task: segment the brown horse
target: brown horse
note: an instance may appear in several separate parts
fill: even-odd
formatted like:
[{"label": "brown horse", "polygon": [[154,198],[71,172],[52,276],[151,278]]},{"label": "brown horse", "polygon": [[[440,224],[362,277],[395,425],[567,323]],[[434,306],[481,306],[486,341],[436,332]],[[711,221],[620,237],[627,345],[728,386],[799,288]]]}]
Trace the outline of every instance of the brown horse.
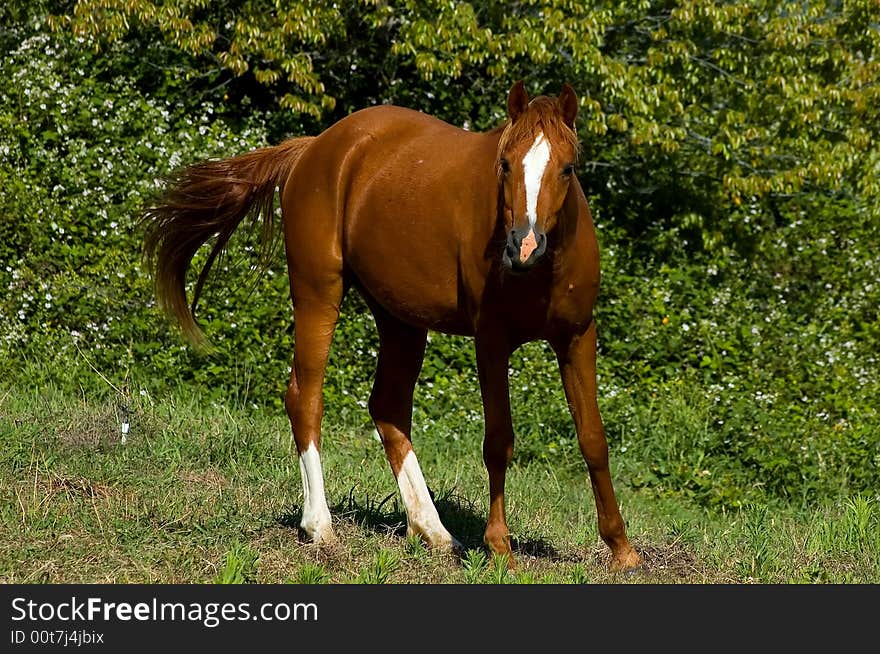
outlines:
[{"label": "brown horse", "polygon": [[[485,421],[484,461],[488,471],[490,506],[484,542],[496,553],[512,554],[504,503],[505,474],[515,445],[508,389],[508,358],[524,342],[545,338],[554,349],[595,498],[600,535],[611,549],[611,570],[635,567],[641,560],[628,541],[609,473],[608,450],[597,403],[595,302],[599,284],[599,254],[590,209],[574,171],[578,150],[575,128],[578,100],[567,84],[558,97],[540,96],[530,100],[521,81],[507,95],[508,121],[488,133],[470,133],[419,112],[391,106],[370,107],[342,119],[316,137],[302,137],[223,161],[201,163],[186,169],[160,202],[144,214],[150,226],[144,249],[155,278],[159,301],[193,342],[203,338],[194,318],[194,306],[211,265],[246,215],[262,221],[264,242],[271,242],[274,193],[279,187],[295,329],[294,358],[285,402],[299,456],[304,492],[302,530],[317,544],[335,541],[325,492],[320,453],[323,381],[328,355],[344,295],[352,285],[359,290],[375,317],[381,344],[369,408],[401,492],[410,533],[416,533],[432,546],[452,550],[459,545],[440,521],[413,450],[410,436],[413,394],[422,363],[428,329],[474,337]],[[197,280],[192,306],[187,304],[185,282],[194,253],[211,238],[217,239]]]}]

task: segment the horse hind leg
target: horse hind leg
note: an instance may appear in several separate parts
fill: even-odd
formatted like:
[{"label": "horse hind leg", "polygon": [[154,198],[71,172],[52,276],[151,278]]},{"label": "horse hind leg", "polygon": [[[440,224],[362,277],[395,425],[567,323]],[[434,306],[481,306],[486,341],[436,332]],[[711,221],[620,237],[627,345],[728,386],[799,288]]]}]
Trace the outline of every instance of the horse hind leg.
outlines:
[{"label": "horse hind leg", "polygon": [[337,287],[333,286],[330,293],[322,295],[322,299],[308,300],[295,295],[295,336],[294,359],[285,403],[298,453],[303,487],[303,510],[300,528],[309,539],[318,545],[331,545],[336,542],[325,492],[320,447],[323,406],[322,389],[326,365],[338,315],[342,294],[341,279]]},{"label": "horse hind leg", "polygon": [[369,402],[369,409],[382,441],[387,457],[397,481],[407,515],[408,535],[416,534],[431,546],[441,550],[456,551],[462,548],[443,525],[429,492],[411,442],[411,431],[414,388],[421,368],[426,344],[426,331],[412,327],[398,320],[380,308],[374,306],[374,314],[380,337],[380,350],[374,383]]}]

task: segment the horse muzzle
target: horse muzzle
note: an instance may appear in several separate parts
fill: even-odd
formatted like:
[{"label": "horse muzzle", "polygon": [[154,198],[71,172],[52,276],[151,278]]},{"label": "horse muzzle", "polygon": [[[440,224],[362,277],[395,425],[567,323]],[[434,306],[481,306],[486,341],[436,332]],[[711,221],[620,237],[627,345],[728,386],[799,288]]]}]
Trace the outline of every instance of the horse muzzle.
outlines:
[{"label": "horse muzzle", "polygon": [[506,245],[502,257],[502,262],[507,269],[517,271],[526,271],[532,268],[545,252],[547,245],[547,239],[546,234],[533,230],[530,225],[523,228],[513,228],[508,234]]}]

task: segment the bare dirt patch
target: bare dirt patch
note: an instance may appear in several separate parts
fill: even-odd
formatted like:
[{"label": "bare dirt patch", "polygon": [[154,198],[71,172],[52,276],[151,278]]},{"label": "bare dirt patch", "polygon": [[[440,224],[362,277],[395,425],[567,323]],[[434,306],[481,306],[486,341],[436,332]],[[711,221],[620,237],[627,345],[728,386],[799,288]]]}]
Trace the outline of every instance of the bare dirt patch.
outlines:
[{"label": "bare dirt patch", "polygon": [[[649,544],[633,542],[642,559],[642,565],[631,573],[627,573],[647,580],[671,583],[720,583],[724,582],[717,571],[709,568],[699,560],[693,551],[686,545],[678,541],[664,543],[655,543]],[[596,552],[605,565],[611,560],[607,549],[603,548],[600,552]]]},{"label": "bare dirt patch", "polygon": [[121,428],[123,415],[114,404],[103,404],[96,406],[89,406],[86,410],[78,411],[73,415],[60,417],[54,427],[55,436],[62,444],[73,447],[104,447],[120,443],[122,436]]},{"label": "bare dirt patch", "polygon": [[62,494],[69,498],[76,497],[83,497],[95,499],[106,499],[114,495],[114,489],[110,486],[92,481],[82,477],[72,477],[50,472],[48,477],[38,478],[38,485],[43,489],[47,496]]}]

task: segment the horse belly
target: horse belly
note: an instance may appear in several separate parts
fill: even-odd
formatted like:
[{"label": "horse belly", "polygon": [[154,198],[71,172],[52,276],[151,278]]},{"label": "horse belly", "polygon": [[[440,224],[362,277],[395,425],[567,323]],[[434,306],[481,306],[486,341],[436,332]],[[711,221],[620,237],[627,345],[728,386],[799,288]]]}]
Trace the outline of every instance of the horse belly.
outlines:
[{"label": "horse belly", "polygon": [[350,242],[346,257],[347,264],[357,278],[360,288],[370,297],[391,313],[408,324],[435,331],[463,335],[472,334],[473,328],[466,308],[460,300],[458,270],[455,257],[438,256],[436,240],[429,246],[419,244],[421,233],[417,226],[407,225],[401,220],[397,229],[368,235]]}]

